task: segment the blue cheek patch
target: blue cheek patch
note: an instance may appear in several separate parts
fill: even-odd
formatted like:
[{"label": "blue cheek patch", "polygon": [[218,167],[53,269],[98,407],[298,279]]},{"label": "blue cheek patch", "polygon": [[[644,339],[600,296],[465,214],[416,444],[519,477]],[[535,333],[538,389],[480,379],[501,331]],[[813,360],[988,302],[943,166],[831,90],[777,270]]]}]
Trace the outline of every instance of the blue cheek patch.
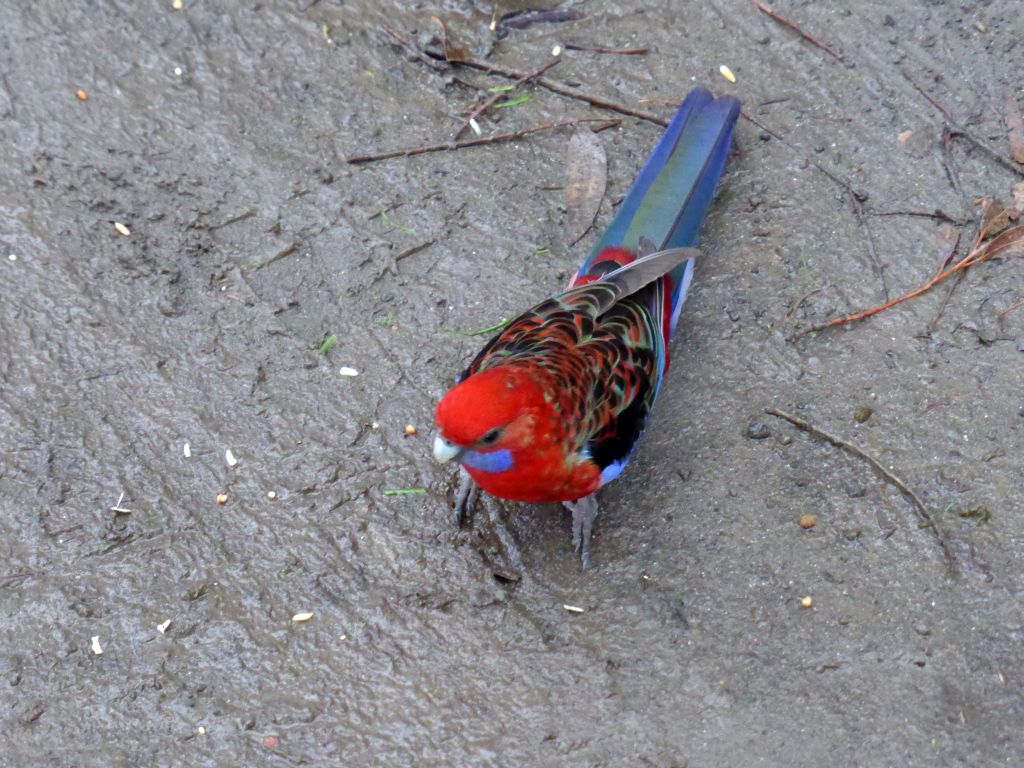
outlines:
[{"label": "blue cheek patch", "polygon": [[513,463],[512,453],[508,448],[489,452],[467,451],[461,457],[462,463],[479,470],[493,473],[506,471],[512,467]]}]

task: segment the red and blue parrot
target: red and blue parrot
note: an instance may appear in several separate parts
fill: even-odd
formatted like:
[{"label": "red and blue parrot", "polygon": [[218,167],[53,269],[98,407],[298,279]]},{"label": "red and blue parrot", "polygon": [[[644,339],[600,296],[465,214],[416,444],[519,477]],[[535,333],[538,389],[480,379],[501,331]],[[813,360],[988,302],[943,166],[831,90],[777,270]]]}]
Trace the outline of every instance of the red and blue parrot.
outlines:
[{"label": "red and blue parrot", "polygon": [[567,289],[520,315],[489,341],[437,406],[434,457],[443,462],[457,460],[465,471],[456,502],[456,520],[460,519],[475,484],[494,496],[528,502],[561,502],[572,511],[573,542],[585,568],[589,561],[591,528],[597,513],[596,491],[622,473],[641,436],[669,364],[669,344],[693,275],[698,232],[724,167],[741,104],[732,95],[715,98],[705,89],[695,89],[687,96],[627,194],[607,231],[580,267]]}]

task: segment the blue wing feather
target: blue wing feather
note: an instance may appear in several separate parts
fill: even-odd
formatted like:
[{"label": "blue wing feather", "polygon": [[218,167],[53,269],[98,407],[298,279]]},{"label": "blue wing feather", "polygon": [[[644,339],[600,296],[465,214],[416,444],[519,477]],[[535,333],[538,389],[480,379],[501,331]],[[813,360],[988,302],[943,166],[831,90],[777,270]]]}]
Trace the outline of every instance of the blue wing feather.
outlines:
[{"label": "blue wing feather", "polygon": [[[649,240],[659,249],[697,245],[700,228],[724,168],[734,127],[740,111],[740,102],[733,96],[713,97],[706,89],[696,88],[688,94],[632,185],[606,232],[579,269],[578,274],[584,276],[604,248],[621,245],[634,251],[641,250],[642,239]],[[692,275],[693,262],[686,262],[672,271],[673,291],[671,298],[671,313],[673,330]]]}]

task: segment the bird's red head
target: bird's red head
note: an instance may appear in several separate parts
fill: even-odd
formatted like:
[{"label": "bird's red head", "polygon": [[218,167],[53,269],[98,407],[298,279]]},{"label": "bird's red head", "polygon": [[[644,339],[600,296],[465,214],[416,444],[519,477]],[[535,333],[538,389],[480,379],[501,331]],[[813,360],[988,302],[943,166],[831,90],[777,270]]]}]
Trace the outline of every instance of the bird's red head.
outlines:
[{"label": "bird's red head", "polygon": [[497,496],[527,501],[553,501],[577,498],[597,488],[599,471],[588,469],[581,475],[576,463],[570,460],[566,448],[568,428],[554,404],[553,381],[538,367],[512,364],[484,370],[472,375],[451,389],[437,406],[435,419],[439,432],[435,439],[434,456],[442,462],[457,458],[483,489]]},{"label": "bird's red head", "polygon": [[545,394],[545,381],[536,369],[508,365],[496,367],[475,373],[451,389],[439,403],[436,410],[435,419],[441,437],[450,444],[469,449],[489,450],[498,447],[522,447],[534,439],[536,426],[547,427],[547,414],[551,409]]}]

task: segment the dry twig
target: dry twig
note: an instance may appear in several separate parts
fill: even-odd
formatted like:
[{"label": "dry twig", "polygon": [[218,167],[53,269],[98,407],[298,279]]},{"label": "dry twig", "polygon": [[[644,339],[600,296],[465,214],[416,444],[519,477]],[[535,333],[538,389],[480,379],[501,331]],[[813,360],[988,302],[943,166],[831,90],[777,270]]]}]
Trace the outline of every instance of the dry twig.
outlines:
[{"label": "dry twig", "polygon": [[938,527],[922,501],[902,480],[878,460],[850,441],[831,434],[812,424],[806,420],[770,406],[764,412],[782,419],[818,438],[826,441],[860,458],[868,463],[884,478],[893,485],[911,502],[922,527],[930,528],[943,552],[950,570],[956,572],[956,560],[942,532]]},{"label": "dry twig", "polygon": [[842,63],[846,64],[844,58],[835,50],[815,37],[806,32],[794,22],[778,13],[768,5],[760,0],[751,0],[757,8],[774,20],[798,33],[801,37],[832,56]]},{"label": "dry twig", "polygon": [[572,42],[568,42],[563,46],[567,49],[603,54],[632,55],[642,55],[649,53],[649,48],[645,47],[622,49],[603,47],[591,47]]},{"label": "dry twig", "polygon": [[536,133],[587,123],[600,123],[598,127],[594,128],[595,132],[620,124],[620,119],[583,118],[558,121],[520,130],[460,141],[453,141],[382,152],[373,154],[355,155],[347,158],[348,164],[359,164],[399,157],[408,157],[432,152],[449,151],[495,143],[517,140]]},{"label": "dry twig", "polygon": [[483,103],[473,111],[459,127],[455,133],[453,138],[457,139],[473,121],[477,119],[500,99],[507,97],[509,93],[528,81],[539,77],[541,74],[559,63],[560,58],[554,58],[535,71],[524,76],[516,80],[509,90],[505,90],[497,91]]},{"label": "dry twig", "polygon": [[898,304],[921,295],[949,277],[970,267],[999,255],[1008,255],[1024,252],[1024,225],[1018,225],[1004,230],[990,239],[984,240],[987,234],[983,227],[976,237],[971,251],[963,258],[951,266],[940,270],[937,274],[916,289],[871,308],[830,320],[824,323],[815,325],[795,335],[794,338],[799,338],[809,333],[839,325],[843,325],[870,317]]},{"label": "dry twig", "polygon": [[[541,76],[535,78],[535,82],[550,91],[586,102],[594,106],[605,108],[622,114],[639,118],[663,127],[668,126],[668,120],[652,113],[638,110],[606,98],[577,89],[555,80]],[[515,80],[528,76],[529,74],[503,65],[470,57],[453,63]],[[443,59],[443,52],[433,49],[425,49],[426,56]]]},{"label": "dry twig", "polygon": [[954,119],[950,112],[932,95],[921,86],[905,69],[902,74],[920,94],[927,100],[942,114],[951,130],[950,133],[954,136],[960,136],[979,149],[1000,165],[1020,176],[1024,176],[1024,170],[1005,158],[998,152],[989,147],[986,143],[969,132],[964,126]]}]

